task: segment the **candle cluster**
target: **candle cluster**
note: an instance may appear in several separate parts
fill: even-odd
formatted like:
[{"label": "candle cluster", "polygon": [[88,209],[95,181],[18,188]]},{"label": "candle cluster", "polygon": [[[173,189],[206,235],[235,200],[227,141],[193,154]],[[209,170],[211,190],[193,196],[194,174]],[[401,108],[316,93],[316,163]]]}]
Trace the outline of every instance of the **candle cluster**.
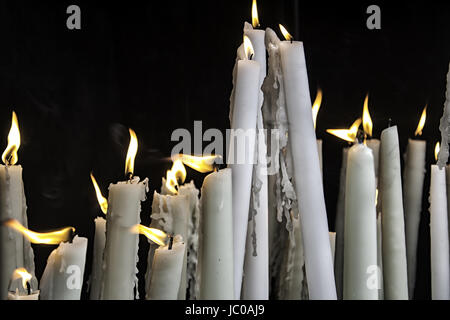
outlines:
[{"label": "candle cluster", "polygon": [[[256,0],[252,2],[252,24],[244,23],[242,45],[237,49],[230,100],[230,121],[231,135],[226,168],[219,168],[220,155],[195,156],[186,154],[171,155],[172,166],[162,179],[160,190],[153,192],[149,227],[141,224],[141,203],[147,200],[149,185],[147,178],[141,179],[135,174],[135,158],[138,151],[138,136],[129,128],[130,141],[125,161],[124,180],[109,184],[108,195],[104,197],[92,171],[90,176],[102,215],[94,219],[95,232],[91,273],[87,282],[90,300],[139,300],[138,274],[139,238],[143,234],[149,241],[145,274],[145,300],[219,299],[224,300],[310,299],[315,300],[355,299],[360,300],[404,300],[413,298],[416,275],[418,235],[424,185],[426,141],[409,138],[402,174],[398,128],[390,125],[381,132],[380,140],[372,137],[373,124],[370,116],[369,95],[365,97],[361,116],[347,129],[328,129],[327,132],[350,143],[343,149],[335,231],[329,229],[323,187],[322,140],[316,138],[316,120],[324,93],[319,89],[312,105],[303,42],[296,41],[284,26],[279,25],[284,41],[270,28],[260,30]],[[40,233],[28,229],[25,194],[21,166],[17,164],[20,135],[17,115],[13,112],[7,147],[3,154],[0,174],[0,299],[21,300],[79,300],[82,292],[88,242],[88,238],[77,235],[74,227],[65,227],[55,231]],[[431,273],[433,299],[450,299],[450,251],[448,227],[450,168],[436,165],[431,165],[430,198]],[[58,245],[51,253],[40,281],[36,279],[32,245]],[[185,166],[206,174],[200,191],[192,181],[185,183],[188,172]],[[425,125],[426,106],[414,135],[419,138]],[[440,129],[443,133],[449,130],[442,121]],[[441,153],[439,161],[446,161]]]}]

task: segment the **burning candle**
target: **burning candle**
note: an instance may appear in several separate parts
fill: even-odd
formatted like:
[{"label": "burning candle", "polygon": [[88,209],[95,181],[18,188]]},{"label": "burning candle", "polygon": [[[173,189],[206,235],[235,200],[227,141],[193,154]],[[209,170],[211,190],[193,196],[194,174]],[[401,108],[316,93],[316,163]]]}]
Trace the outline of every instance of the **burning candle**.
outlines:
[{"label": "burning candle", "polygon": [[[119,182],[116,184],[111,184],[109,188],[108,209],[106,227],[106,239],[104,257],[104,267],[102,299],[109,300],[133,300],[134,296],[138,297],[137,278],[138,244],[139,240],[137,235],[130,232],[130,228],[135,225],[140,223],[141,201],[145,201],[148,188],[148,180],[147,178],[140,182],[139,177],[135,176],[128,180]],[[138,146],[138,141],[136,135],[133,130],[129,129],[130,135],[130,144],[128,150],[126,161],[125,172],[127,176],[132,176],[134,172],[134,159],[136,155]]]},{"label": "burning candle", "polygon": [[302,42],[294,41],[285,28],[281,28],[287,40],[279,43],[281,68],[284,79],[284,87],[289,125],[289,136],[294,166],[294,179],[303,237],[306,268],[306,274],[310,299],[336,299],[336,292],[331,251],[328,233],[328,227],[320,165],[314,128],[312,118],[312,113],[306,65]]},{"label": "burning candle", "polygon": [[393,126],[382,131],[381,136],[380,161],[380,179],[379,183],[381,195],[382,217],[382,250],[384,293],[384,298],[388,300],[408,300],[408,294],[407,265],[406,256],[405,229],[402,195],[400,154],[397,127]]},{"label": "burning candle", "polygon": [[53,250],[48,258],[46,266],[40,282],[40,296],[41,300],[80,300],[85,264],[87,245],[87,238],[74,236],[75,229],[72,227],[67,227],[56,231],[44,233],[37,233],[27,229],[16,220],[8,220],[5,225],[26,236],[31,243],[52,245],[59,244],[57,248]]},{"label": "burning candle", "polygon": [[[95,225],[94,246],[93,253],[92,268],[90,280],[90,300],[99,300],[101,296],[101,288],[103,272],[103,256],[105,247],[106,237],[106,222],[105,218],[101,217],[97,217],[94,221]],[[107,200],[102,194],[95,178],[92,173],[90,175],[96,194],[98,202],[103,214],[106,214],[108,206]]]},{"label": "burning candle", "polygon": [[[409,139],[405,156],[405,165],[403,173],[403,195],[405,218],[405,225],[406,247],[407,259],[408,279],[409,299],[413,298],[416,276],[418,234],[422,208],[422,198],[425,173],[426,145],[426,140]],[[426,105],[422,113],[419,123],[415,132],[415,136],[421,136],[423,128],[425,124],[426,116]]]},{"label": "burning candle", "polygon": [[[378,300],[378,287],[369,285],[369,279],[372,271],[377,272],[377,239],[376,216],[376,205],[375,201],[376,193],[376,186],[373,153],[371,149],[360,142],[351,147],[348,152],[345,200],[345,220],[344,243],[344,259],[343,298],[353,300]],[[374,266],[375,270],[371,271]],[[379,276],[375,273],[375,277]]]},{"label": "burning candle", "polygon": [[232,235],[233,234],[232,195],[232,176],[231,169],[227,168],[209,174],[204,180],[201,192],[201,199],[202,217],[200,235],[200,293],[199,298],[205,300],[231,300],[236,298],[234,288],[233,242]]},{"label": "burning candle", "polygon": [[184,263],[186,249],[182,237],[178,235],[174,237],[170,237],[166,244],[167,235],[160,230],[138,225],[137,232],[145,235],[148,239],[160,246],[155,250],[152,262],[152,267],[147,269],[146,279],[148,279],[146,286],[146,299],[151,300],[176,300],[179,296],[179,290],[182,279],[182,271]]},{"label": "burning candle", "polygon": [[[152,218],[152,227],[162,228],[163,231],[170,234],[178,234],[184,239],[186,251],[184,255],[182,276],[178,299],[182,300],[186,299],[187,293],[189,293],[189,299],[195,299],[196,293],[196,284],[197,280],[196,273],[198,257],[198,250],[199,208],[199,191],[195,186],[193,182],[182,184],[185,180],[186,176],[186,170],[183,163],[200,172],[205,172],[212,171],[214,163],[218,156],[210,156],[200,157],[182,154],[173,156],[173,164],[171,170],[167,171],[166,179],[163,179],[163,185],[161,188],[161,194],[154,193],[151,218]],[[152,269],[154,253],[156,249],[156,245],[151,245],[149,255],[148,268]],[[163,194],[163,192],[170,192],[170,194]],[[149,278],[145,280],[148,282]]]},{"label": "burning candle", "polygon": [[[430,225],[431,247],[431,278],[432,300],[450,300],[450,268],[449,245],[446,186],[445,168],[439,168],[436,164],[431,166],[430,199]],[[435,150],[435,158],[438,159],[439,145],[437,142]]]},{"label": "burning candle", "polygon": [[[342,300],[343,292],[343,281],[344,259],[344,232],[345,210],[345,198],[346,180],[347,168],[348,152],[349,148],[345,147],[342,151],[342,161],[340,173],[340,181],[338,198],[335,225],[336,235],[334,267],[336,285],[338,298]],[[334,135],[350,143],[354,142],[356,139],[357,133],[362,121],[359,117],[351,126],[349,129],[327,129],[326,132]]]},{"label": "burning candle", "polygon": [[13,273],[10,283],[8,295],[8,300],[39,300],[39,290],[37,290],[37,279],[24,268],[17,268]]},{"label": "burning candle", "polygon": [[233,74],[233,82],[234,86],[230,100],[230,116],[232,133],[229,151],[229,166],[232,170],[233,214],[234,268],[234,279],[235,298],[239,299],[241,295],[241,291],[247,232],[249,208],[250,204],[255,147],[258,109],[260,108],[259,102],[260,90],[260,76],[261,68],[259,62],[252,60],[254,53],[252,43],[248,37],[244,35],[244,43],[238,50],[238,55]]},{"label": "burning candle", "polygon": [[[9,219],[15,219],[27,227],[26,202],[22,177],[22,166],[16,164],[18,160],[18,151],[20,144],[20,135],[17,117],[13,111],[11,128],[8,137],[8,145],[2,155],[2,160],[5,165],[0,165],[0,221],[5,221]],[[0,300],[7,300],[8,292],[8,286],[10,281],[11,275],[16,268],[25,267],[32,274],[34,274],[34,255],[29,241],[23,237],[20,233],[15,233],[5,227],[0,225]]]},{"label": "burning candle", "polygon": [[255,0],[253,0],[252,9],[252,25],[245,23],[244,30],[244,35],[248,36],[254,48],[254,60],[260,64],[259,82],[258,86],[259,90],[256,127],[258,131],[256,138],[256,150],[257,158],[253,169],[252,184],[252,191],[250,203],[250,215],[251,219],[248,225],[244,265],[244,273],[242,287],[242,298],[246,300],[267,300],[269,297],[269,255],[268,216],[268,183],[266,158],[267,154],[266,138],[264,132],[263,117],[261,108],[263,104],[264,97],[261,89],[266,73],[266,64],[265,31],[256,29],[259,25],[257,5]]}]

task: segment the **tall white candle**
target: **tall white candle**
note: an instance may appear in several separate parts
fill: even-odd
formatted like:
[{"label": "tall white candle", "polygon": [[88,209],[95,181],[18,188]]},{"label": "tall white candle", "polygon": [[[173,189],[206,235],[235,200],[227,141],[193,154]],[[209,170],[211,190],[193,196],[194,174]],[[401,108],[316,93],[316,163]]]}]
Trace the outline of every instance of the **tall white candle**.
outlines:
[{"label": "tall white candle", "polygon": [[336,292],[331,251],[328,233],[328,227],[323,188],[316,138],[312,118],[311,104],[305,58],[302,42],[281,41],[279,45],[286,101],[289,126],[289,137],[293,160],[295,189],[298,201],[303,237],[307,279],[310,299],[336,299]]},{"label": "tall white candle", "polygon": [[348,152],[349,148],[347,147],[342,149],[342,161],[340,173],[340,180],[335,224],[336,236],[335,263],[334,267],[337,292],[338,299],[342,299],[343,289],[343,282],[344,250],[344,231],[345,209],[345,199],[346,177],[347,166]]},{"label": "tall white candle", "polygon": [[138,235],[130,231],[131,227],[140,223],[141,201],[146,200],[146,193],[148,189],[147,178],[139,183],[139,177],[135,177],[131,180],[109,185],[108,210],[106,228],[106,240],[104,256],[104,267],[102,299],[107,300],[133,300],[135,295],[134,291],[138,292],[137,281],[138,244],[139,242]]},{"label": "tall white candle", "polygon": [[430,194],[430,224],[431,246],[431,278],[432,300],[450,300],[450,268],[449,245],[447,206],[447,202],[445,168],[440,169],[437,165],[431,165],[431,171]]},{"label": "tall white candle", "polygon": [[87,238],[75,236],[72,242],[61,242],[57,248],[53,250],[48,258],[46,266],[40,282],[40,300],[79,300],[81,295],[85,265],[86,253],[88,241]]},{"label": "tall white candle", "polygon": [[[258,129],[256,149],[256,163],[254,166],[252,181],[252,193],[250,205],[250,215],[253,217],[248,226],[244,267],[244,274],[242,288],[242,298],[246,300],[267,300],[269,297],[269,265],[268,248],[269,244],[268,227],[268,183],[266,159],[267,153],[267,149],[265,138],[262,112],[261,108],[264,100],[262,89],[259,90],[256,128]],[[250,24],[245,23],[244,30],[244,34],[250,38],[254,48],[254,60],[258,62],[260,66],[259,89],[262,86],[266,73],[266,52],[264,40],[266,31],[253,29]]]},{"label": "tall white candle", "polygon": [[405,219],[405,225],[406,247],[407,258],[408,280],[409,298],[412,299],[413,297],[416,279],[417,251],[419,229],[422,207],[422,200],[425,171],[426,141],[409,139],[405,156],[405,164],[403,174],[403,195]]},{"label": "tall white candle", "polygon": [[392,126],[382,131],[381,136],[380,161],[380,186],[382,211],[382,242],[383,264],[384,298],[388,300],[408,300],[408,287],[405,234],[404,217],[402,195],[400,155],[397,126]]},{"label": "tall white candle", "polygon": [[103,256],[105,247],[106,239],[106,221],[103,217],[98,217],[94,220],[95,226],[95,230],[94,243],[92,264],[92,268],[90,280],[90,300],[99,300],[101,296],[101,289],[103,273]]},{"label": "tall white candle", "polygon": [[169,250],[169,244],[160,247],[155,250],[147,294],[146,295],[146,299],[153,300],[175,300],[178,298],[184,259],[186,250],[185,245],[181,236],[178,235],[173,238],[173,244]]},{"label": "tall white candle", "polygon": [[230,300],[235,299],[234,287],[233,240],[232,236],[233,232],[232,199],[232,174],[231,169],[225,169],[209,174],[204,180],[201,192],[201,205],[202,211],[201,222],[200,245],[200,299],[217,300]]},{"label": "tall white candle", "polygon": [[233,77],[234,88],[230,100],[230,115],[232,134],[228,160],[229,166],[232,170],[233,214],[234,265],[234,282],[235,296],[238,300],[241,295],[241,290],[247,233],[248,219],[248,213],[250,201],[256,137],[257,117],[259,105],[260,82],[260,65],[257,61],[249,60],[251,53],[246,52],[242,53],[242,45],[238,51],[238,57],[234,68]]},{"label": "tall white candle", "polygon": [[371,286],[369,283],[372,269],[377,266],[377,238],[375,197],[376,193],[374,162],[373,153],[368,147],[362,144],[356,144],[349,149],[348,155],[345,200],[345,224],[344,247],[344,279],[343,298],[353,300],[378,300],[378,294],[377,286]]}]

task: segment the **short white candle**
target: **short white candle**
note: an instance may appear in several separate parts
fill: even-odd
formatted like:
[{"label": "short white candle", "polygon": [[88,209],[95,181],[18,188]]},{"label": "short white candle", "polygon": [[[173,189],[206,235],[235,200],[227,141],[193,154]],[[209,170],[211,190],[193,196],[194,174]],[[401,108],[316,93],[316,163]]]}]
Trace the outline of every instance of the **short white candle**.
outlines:
[{"label": "short white candle", "polygon": [[178,297],[182,272],[184,258],[186,250],[185,245],[181,236],[178,235],[173,238],[173,244],[169,250],[169,244],[160,247],[155,250],[149,283],[149,288],[145,299],[154,300],[176,300]]},{"label": "short white candle", "polygon": [[343,298],[347,300],[378,300],[378,294],[377,286],[373,287],[369,285],[370,272],[372,268],[377,266],[377,238],[375,196],[376,196],[376,188],[374,164],[374,158],[371,149],[362,144],[356,144],[350,148],[348,154],[345,199],[344,271],[344,277]]},{"label": "short white candle", "polygon": [[104,267],[102,299],[107,300],[133,300],[135,295],[135,288],[137,294],[137,280],[138,244],[139,242],[138,235],[129,230],[133,226],[140,223],[141,202],[146,199],[147,183],[147,178],[140,182],[138,177],[134,177],[133,180],[120,182],[109,185],[108,209],[106,227],[106,240],[104,256]]},{"label": "short white candle", "polygon": [[235,300],[234,287],[233,242],[232,189],[232,176],[231,169],[224,169],[209,174],[204,180],[201,192],[201,209],[202,207],[200,242],[200,299],[207,300]]},{"label": "short white candle", "polygon": [[40,300],[79,300],[81,295],[85,265],[86,255],[88,240],[87,238],[75,236],[72,242],[61,242],[57,248],[53,250],[48,258],[46,266],[40,282]]}]

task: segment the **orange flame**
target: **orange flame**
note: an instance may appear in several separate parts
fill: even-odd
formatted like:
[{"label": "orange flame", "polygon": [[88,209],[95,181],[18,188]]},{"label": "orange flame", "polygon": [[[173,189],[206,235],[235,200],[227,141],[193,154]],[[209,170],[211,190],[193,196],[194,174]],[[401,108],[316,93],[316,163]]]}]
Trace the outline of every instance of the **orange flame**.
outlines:
[{"label": "orange flame", "polygon": [[132,129],[129,129],[130,139],[130,141],[128,149],[126,158],[125,171],[125,175],[133,174],[134,172],[134,167],[135,157],[137,153],[138,146],[138,142],[136,134]]},{"label": "orange flame", "polygon": [[2,162],[8,165],[12,165],[16,164],[18,160],[18,156],[17,152],[20,146],[21,141],[20,137],[20,133],[19,129],[18,120],[15,112],[13,110],[12,115],[12,121],[10,130],[8,136],[8,144],[5,150],[2,155]]},{"label": "orange flame", "polygon": [[18,268],[14,270],[12,278],[14,280],[22,278],[22,284],[24,289],[26,289],[27,282],[28,282],[32,279],[32,275],[30,273],[29,274],[25,268]]},{"label": "orange flame", "polygon": [[280,31],[281,31],[285,39],[289,41],[292,40],[293,40],[293,38],[287,30],[283,25],[279,24]]},{"label": "orange flame", "polygon": [[106,214],[107,212],[108,204],[107,200],[102,194],[95,178],[91,172],[90,176],[95,190],[98,202],[103,213]]},{"label": "orange flame", "polygon": [[425,106],[423,110],[417,127],[415,132],[415,136],[420,136],[422,135],[422,131],[425,124],[426,118],[426,114],[427,106]]},{"label": "orange flame", "polygon": [[15,219],[10,219],[3,224],[19,232],[25,236],[31,243],[40,244],[58,244],[62,242],[67,241],[71,238],[76,228],[71,227],[67,227],[56,231],[44,233],[40,233],[34,232],[26,228]]},{"label": "orange flame", "polygon": [[361,118],[358,118],[351,126],[349,129],[327,129],[326,132],[331,134],[337,136],[337,137],[350,142],[354,142],[356,140],[357,136],[358,129],[361,124]]},{"label": "orange flame", "polygon": [[161,230],[144,226],[140,224],[139,224],[132,226],[131,231],[132,233],[141,234],[147,237],[148,239],[161,246],[165,245],[166,240],[167,238],[167,234]]}]

